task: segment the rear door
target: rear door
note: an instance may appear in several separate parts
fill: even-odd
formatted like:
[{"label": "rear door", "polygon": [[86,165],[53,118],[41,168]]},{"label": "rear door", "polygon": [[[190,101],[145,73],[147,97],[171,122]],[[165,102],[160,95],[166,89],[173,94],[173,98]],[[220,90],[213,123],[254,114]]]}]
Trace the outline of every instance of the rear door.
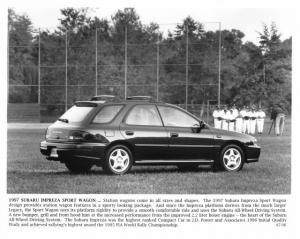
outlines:
[{"label": "rear door", "polygon": [[208,160],[212,158],[212,153],[214,146],[214,142],[213,135],[207,126],[198,131],[194,129],[201,124],[198,120],[183,110],[179,108],[171,106],[160,105],[158,106],[159,112],[163,120],[163,122],[168,134],[169,142],[170,149],[168,153],[168,158],[172,160],[173,159],[203,159]]},{"label": "rear door", "polygon": [[164,158],[167,156],[168,148],[168,135],[163,125],[160,117],[156,107],[154,104],[136,104],[131,107],[121,123],[120,128],[121,133],[134,147],[134,151],[136,160],[152,160]]}]

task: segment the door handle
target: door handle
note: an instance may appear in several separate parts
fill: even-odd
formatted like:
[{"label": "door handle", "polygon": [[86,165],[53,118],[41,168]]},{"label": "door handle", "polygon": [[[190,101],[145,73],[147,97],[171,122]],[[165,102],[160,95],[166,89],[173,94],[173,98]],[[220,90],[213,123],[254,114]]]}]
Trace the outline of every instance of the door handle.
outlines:
[{"label": "door handle", "polygon": [[172,137],[178,137],[179,136],[178,133],[173,132],[169,135]]},{"label": "door handle", "polygon": [[125,134],[129,136],[134,135],[134,132],[129,130],[127,130],[126,129]]}]

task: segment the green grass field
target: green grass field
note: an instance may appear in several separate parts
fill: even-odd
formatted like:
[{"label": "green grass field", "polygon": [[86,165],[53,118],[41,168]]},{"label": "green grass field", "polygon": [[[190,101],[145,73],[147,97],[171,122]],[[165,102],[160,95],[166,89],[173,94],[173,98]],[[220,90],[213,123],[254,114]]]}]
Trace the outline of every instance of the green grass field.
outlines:
[{"label": "green grass field", "polygon": [[[91,173],[80,175],[74,175],[69,173],[63,164],[56,162],[49,162],[39,153],[39,142],[44,139],[45,125],[26,126],[22,125],[8,125],[7,172],[7,193],[50,193],[87,194],[91,193],[98,194],[214,194],[289,194],[291,191],[291,128],[289,119],[286,125],[285,131],[283,136],[279,137],[274,136],[274,133],[269,136],[266,132],[261,136],[257,136],[258,142],[262,149],[259,163],[245,164],[243,170],[237,173],[213,172],[209,168],[200,167],[198,171],[190,172],[179,172],[176,167],[170,166],[166,167],[158,166],[145,166],[133,167],[131,171],[127,174],[122,176],[111,176],[104,174],[101,168],[93,167]],[[265,131],[269,131],[269,121],[265,127]]]}]

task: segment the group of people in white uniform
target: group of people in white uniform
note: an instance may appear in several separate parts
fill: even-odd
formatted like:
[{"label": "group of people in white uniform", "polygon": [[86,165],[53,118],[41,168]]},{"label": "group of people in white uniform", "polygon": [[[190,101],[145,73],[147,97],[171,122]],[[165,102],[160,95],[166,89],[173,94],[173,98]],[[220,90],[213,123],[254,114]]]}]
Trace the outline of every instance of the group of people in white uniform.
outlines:
[{"label": "group of people in white uniform", "polygon": [[213,111],[214,125],[215,128],[223,129],[224,130],[235,131],[240,133],[255,134],[257,129],[258,134],[262,134],[263,132],[264,120],[266,115],[260,106],[256,111],[255,107],[250,108],[245,106],[240,110],[233,106],[229,108],[225,106],[222,108],[218,107]]}]

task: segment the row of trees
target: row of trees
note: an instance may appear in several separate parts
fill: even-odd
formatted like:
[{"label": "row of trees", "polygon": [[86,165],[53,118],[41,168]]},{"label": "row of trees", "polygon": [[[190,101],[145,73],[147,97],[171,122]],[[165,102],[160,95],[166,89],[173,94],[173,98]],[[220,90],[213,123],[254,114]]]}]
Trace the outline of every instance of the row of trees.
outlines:
[{"label": "row of trees", "polygon": [[[87,16],[88,9],[79,9],[67,8],[61,10],[62,16],[59,20],[60,24],[55,31],[44,30],[40,34],[40,67],[41,85],[48,85],[41,88],[41,104],[64,104],[64,88],[60,86],[65,83],[65,44],[67,31],[68,61],[69,104],[76,100],[87,99],[95,93],[95,75],[97,70],[98,76],[98,92],[114,94],[124,98],[124,65],[125,57],[124,36],[127,31],[128,89],[128,95],[151,95],[156,97],[157,61],[157,54],[159,54],[159,93],[160,99],[172,103],[181,104],[185,103],[186,49],[186,42],[188,38],[188,58],[189,104],[200,104],[205,103],[209,100],[217,100],[219,31],[206,30],[205,26],[190,17],[185,18],[182,23],[177,25],[174,30],[165,36],[157,23],[143,24],[134,9],[120,10],[109,20],[96,17],[91,18]],[[261,104],[264,108],[279,102],[289,111],[291,103],[291,38],[282,41],[276,25],[264,25],[263,30],[259,35],[260,41],[258,46],[251,42],[243,42],[244,33],[239,30],[221,30],[222,39],[221,98],[222,104]],[[24,102],[37,101],[38,63],[38,35],[35,31],[30,20],[26,15],[18,15],[10,8],[9,13],[9,49],[10,79],[9,102]],[[97,69],[95,63],[96,56],[95,48],[96,38],[98,43],[97,62]],[[28,87],[20,87],[20,85],[35,85]]]}]

